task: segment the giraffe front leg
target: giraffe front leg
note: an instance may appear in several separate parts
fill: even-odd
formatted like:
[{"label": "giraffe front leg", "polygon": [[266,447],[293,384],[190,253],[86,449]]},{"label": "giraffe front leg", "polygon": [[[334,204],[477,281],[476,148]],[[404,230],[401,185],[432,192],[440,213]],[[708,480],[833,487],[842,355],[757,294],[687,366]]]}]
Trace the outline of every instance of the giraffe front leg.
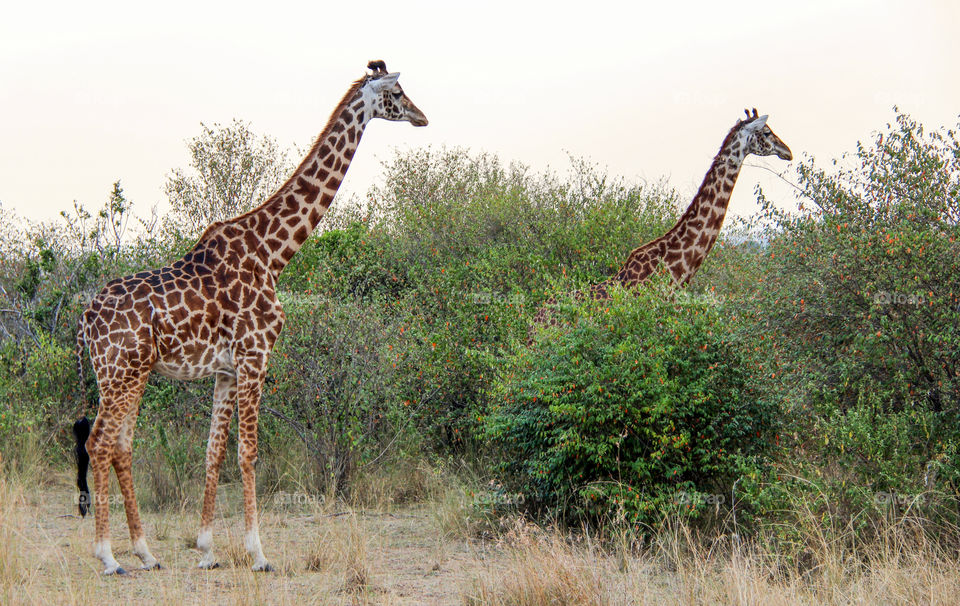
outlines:
[{"label": "giraffe front leg", "polygon": [[238,459],[242,477],[244,498],[245,530],[244,546],[254,561],[252,571],[272,571],[273,569],[264,556],[259,536],[258,511],[257,512],[255,473],[254,465],[257,459],[257,440],[259,403],[266,366],[266,356],[257,357],[255,362],[248,362],[245,369],[240,374],[238,389]]},{"label": "giraffe front leg", "polygon": [[138,412],[138,405],[134,405],[123,421],[114,452],[112,462],[121,491],[134,554],[142,561],[142,569],[148,570],[161,568],[160,564],[150,551],[147,545],[139,514],[132,478],[132,445],[134,429]]},{"label": "giraffe front leg", "polygon": [[211,418],[211,424],[206,455],[206,481],[201,516],[201,523],[196,545],[202,554],[198,567],[205,569],[212,569],[220,566],[213,553],[212,522],[215,509],[216,493],[220,469],[225,455],[230,421],[237,400],[236,379],[233,375],[218,374],[214,394],[214,405]]}]

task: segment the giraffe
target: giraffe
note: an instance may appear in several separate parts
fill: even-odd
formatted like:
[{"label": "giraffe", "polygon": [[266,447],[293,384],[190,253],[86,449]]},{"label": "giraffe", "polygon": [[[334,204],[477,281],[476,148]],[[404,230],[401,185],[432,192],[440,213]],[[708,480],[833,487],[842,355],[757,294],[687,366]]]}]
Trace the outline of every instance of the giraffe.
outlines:
[{"label": "giraffe", "polygon": [[174,379],[189,380],[215,375],[211,424],[206,453],[206,476],[197,546],[201,553],[199,568],[216,568],[211,530],[218,479],[234,407],[238,417],[238,458],[243,484],[246,551],[253,557],[253,571],[272,571],[261,548],[255,490],[259,402],[270,353],[285,320],[276,292],[277,277],[317,225],[335,196],[367,125],[374,117],[426,126],[428,120],[399,87],[399,73],[389,73],[383,61],[371,61],[366,74],[349,88],[303,161],[288,180],[259,207],[231,219],[210,224],[191,251],[169,266],[113,280],[92,300],[80,317],[77,338],[77,357],[82,379],[82,353],[87,348],[100,390],[99,411],[91,428],[86,416],[75,423],[81,515],[85,515],[90,498],[86,480],[87,465],[92,468],[96,500],[94,555],[102,561],[104,574],[127,574],[112,555],[108,521],[109,469],[115,470],[123,499],[133,550],[147,570],[161,567],[147,546],[134,494],[132,479],[132,442],[139,404],[151,371]]},{"label": "giraffe", "polygon": [[[775,155],[787,161],[792,160],[792,152],[767,124],[768,115],[759,116],[755,107],[752,114],[745,109],[746,118],[738,121],[727,134],[700,187],[689,206],[677,222],[666,234],[631,251],[625,263],[615,275],[589,288],[587,294],[596,301],[610,299],[608,288],[617,283],[626,288],[633,288],[646,281],[661,264],[669,273],[674,283],[684,287],[694,276],[716,241],[725,216],[732,192],[745,158],[750,154],[762,156]],[[534,331],[540,325],[554,325],[558,322],[549,309],[558,302],[555,296],[541,306],[535,315],[528,342],[532,343]],[[578,301],[586,296],[582,290],[571,294]]]}]

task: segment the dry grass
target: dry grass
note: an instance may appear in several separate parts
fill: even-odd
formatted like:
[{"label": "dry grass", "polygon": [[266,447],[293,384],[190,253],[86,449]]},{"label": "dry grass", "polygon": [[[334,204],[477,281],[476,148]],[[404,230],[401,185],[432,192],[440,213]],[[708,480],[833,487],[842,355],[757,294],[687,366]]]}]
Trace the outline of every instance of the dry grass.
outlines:
[{"label": "dry grass", "polygon": [[451,539],[438,548],[436,528],[428,511],[415,507],[400,511],[353,510],[343,503],[321,501],[280,505],[265,497],[261,504],[261,536],[266,553],[277,573],[251,573],[243,542],[242,508],[239,504],[240,485],[226,484],[221,489],[224,503],[214,524],[214,544],[221,568],[210,571],[196,569],[200,554],[194,549],[199,512],[142,512],[150,548],[165,567],[159,571],[139,571],[129,543],[122,506],[111,507],[111,527],[115,557],[132,573],[125,578],[99,576],[100,565],[91,555],[94,527],[92,518],[81,520],[75,514],[73,479],[68,471],[44,472],[50,483],[39,487],[37,481],[23,481],[5,470],[0,476],[0,604],[182,603],[187,604],[446,604],[459,602],[458,588],[480,567],[469,542]]},{"label": "dry grass", "polygon": [[473,505],[470,497],[461,488],[451,488],[438,495],[432,502],[431,515],[439,531],[441,536],[451,538],[465,538],[470,539],[479,538],[488,533],[494,525],[491,519],[477,510]]},{"label": "dry grass", "polygon": [[306,570],[341,575],[343,581],[342,591],[355,594],[376,590],[374,575],[370,561],[370,552],[372,539],[365,527],[361,525],[355,512],[342,517],[345,524],[338,525],[320,534],[306,559]]},{"label": "dry grass", "polygon": [[[582,532],[578,537],[513,520],[507,528],[488,525],[482,534],[469,500],[450,488],[429,504],[400,507],[388,497],[379,509],[355,510],[340,502],[278,507],[264,505],[260,531],[266,552],[278,573],[252,573],[242,546],[242,512],[236,507],[223,507],[215,524],[215,546],[223,567],[212,572],[195,569],[199,554],[192,549],[197,523],[196,512],[144,514],[150,546],[166,568],[157,572],[134,571],[127,578],[104,578],[90,553],[94,521],[74,517],[72,477],[65,473],[0,470],[0,588],[1,604],[185,603],[190,604],[511,604],[516,606],[555,604],[654,604],[658,606],[698,604],[953,604],[960,593],[960,567],[957,555],[933,544],[912,520],[903,519],[876,532],[881,539],[863,546],[811,519],[797,529],[803,547],[788,557],[756,546],[735,546],[728,537],[708,542],[681,526],[663,528],[656,540],[639,550],[626,536],[600,542]],[[125,567],[135,568],[136,560],[129,549],[122,508],[111,509],[115,555]],[[499,531],[497,538],[481,540],[492,528]],[[223,488],[229,498],[240,486],[228,485]]]},{"label": "dry grass", "polygon": [[410,459],[359,474],[350,485],[350,505],[360,508],[370,508],[383,511],[396,507],[419,503],[432,500],[443,490],[443,482],[442,473],[421,459]]},{"label": "dry grass", "polygon": [[521,522],[506,537],[505,561],[489,569],[475,580],[464,596],[464,604],[501,606],[514,605],[545,606],[559,604],[582,605],[610,605],[609,589],[604,586],[611,578],[610,562],[589,544],[569,544],[556,532],[544,533]]},{"label": "dry grass", "polygon": [[682,527],[665,528],[651,545],[638,552],[626,541],[605,542],[603,548],[588,540],[570,540],[555,532],[542,532],[520,526],[504,547],[505,561],[491,564],[464,590],[463,603],[526,606],[553,604],[598,605],[666,605],[765,604],[773,605],[820,604],[905,605],[955,604],[960,591],[960,572],[956,555],[950,556],[908,525],[900,523],[887,529],[880,544],[851,547],[840,538],[828,541],[821,535],[809,562],[797,564],[795,559],[749,547],[731,545],[729,539],[706,543]]},{"label": "dry grass", "polygon": [[[25,559],[22,554],[26,552],[25,543],[19,530],[22,526],[22,490],[19,484],[7,481],[6,474],[1,474],[0,479],[0,603],[10,603],[17,590],[25,580],[27,572]],[[0,461],[0,469],[2,469],[2,461]]]}]

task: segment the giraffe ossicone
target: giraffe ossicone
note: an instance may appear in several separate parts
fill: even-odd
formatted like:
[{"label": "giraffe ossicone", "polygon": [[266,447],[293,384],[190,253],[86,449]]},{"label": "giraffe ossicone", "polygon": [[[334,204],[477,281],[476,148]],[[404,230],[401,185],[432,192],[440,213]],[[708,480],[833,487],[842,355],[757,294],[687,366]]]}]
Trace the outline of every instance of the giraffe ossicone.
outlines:
[{"label": "giraffe ossicone", "polygon": [[[370,61],[369,72],[349,88],[311,148],[291,177],[260,206],[235,218],[210,225],[190,252],[169,266],[113,280],[91,301],[80,317],[77,336],[77,360],[82,381],[84,348],[88,349],[100,391],[99,411],[91,428],[86,416],[75,423],[81,516],[94,504],[96,525],[94,555],[102,561],[105,574],[126,574],[113,556],[110,542],[108,500],[110,467],[114,468],[121,491],[134,553],[148,570],[161,567],[147,546],[134,493],[132,477],[132,449],[134,428],[142,395],[151,372],[186,381],[215,375],[214,402],[206,456],[206,480],[197,545],[201,553],[200,568],[218,567],[213,553],[212,524],[219,471],[224,458],[230,420],[236,407],[238,422],[238,458],[244,490],[245,547],[253,559],[253,570],[271,570],[260,544],[255,487],[259,402],[270,354],[285,320],[275,289],[278,275],[314,229],[333,200],[369,121],[378,118],[424,126],[429,122],[398,85],[399,74],[388,72],[384,61]],[[88,464],[93,472],[95,498],[91,501],[86,479]]]},{"label": "giraffe ossicone", "polygon": [[[792,160],[792,151],[767,125],[768,115],[759,115],[755,107],[752,114],[745,109],[746,119],[738,120],[726,136],[697,193],[677,223],[664,235],[633,250],[620,270],[608,280],[592,286],[586,291],[577,291],[571,294],[577,301],[587,296],[598,301],[610,299],[608,288],[615,283],[627,288],[633,288],[647,280],[659,268],[666,269],[675,284],[684,286],[692,279],[712,248],[719,234],[735,184],[745,159],[750,154],[765,156],[775,155],[787,161]],[[527,341],[532,344],[537,327],[545,325],[555,325],[557,321],[551,309],[557,302],[555,296],[543,304],[535,315]]]}]

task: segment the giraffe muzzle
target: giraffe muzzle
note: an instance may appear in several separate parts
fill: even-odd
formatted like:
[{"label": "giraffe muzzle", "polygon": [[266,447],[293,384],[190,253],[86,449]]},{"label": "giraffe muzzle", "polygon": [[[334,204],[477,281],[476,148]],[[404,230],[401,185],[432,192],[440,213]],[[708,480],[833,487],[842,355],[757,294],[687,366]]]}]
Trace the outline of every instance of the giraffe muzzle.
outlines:
[{"label": "giraffe muzzle", "polygon": [[409,121],[412,125],[416,127],[420,127],[427,126],[429,122],[425,115],[421,111],[411,112],[409,117]]},{"label": "giraffe muzzle", "polygon": [[783,145],[776,148],[776,155],[781,159],[788,161],[792,161],[793,157],[792,152],[787,146]]}]

